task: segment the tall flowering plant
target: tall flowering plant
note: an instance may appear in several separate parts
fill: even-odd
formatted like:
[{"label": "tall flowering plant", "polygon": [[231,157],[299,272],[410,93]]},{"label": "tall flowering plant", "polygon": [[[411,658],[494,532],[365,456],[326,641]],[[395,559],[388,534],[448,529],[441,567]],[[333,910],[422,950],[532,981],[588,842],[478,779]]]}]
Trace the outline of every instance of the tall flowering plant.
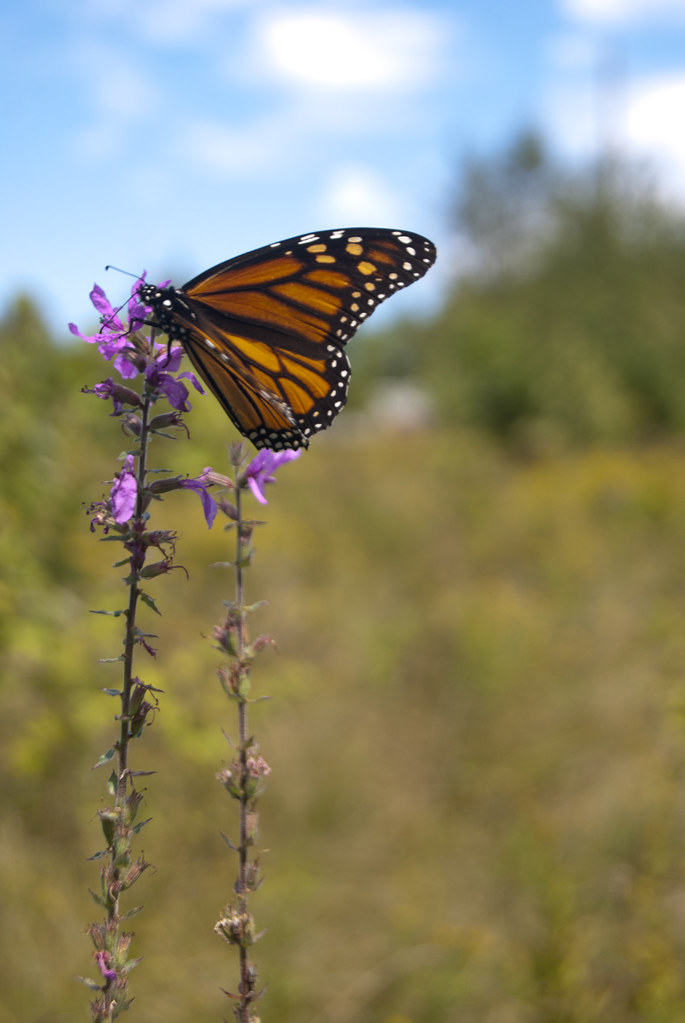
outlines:
[{"label": "tall flowering plant", "polygon": [[238,857],[238,871],[233,888],[234,898],[225,908],[215,927],[216,932],[238,950],[240,979],[237,993],[225,992],[234,1003],[234,1013],[238,1023],[260,1023],[252,1008],[261,994],[257,981],[257,970],[251,955],[251,947],[259,938],[249,906],[249,897],[260,885],[259,852],[255,849],[258,833],[258,800],[271,769],[261,755],[255,738],[248,727],[248,711],[251,700],[251,666],[254,659],[272,640],[263,634],[250,642],[247,618],[254,608],[246,602],[245,573],[253,558],[252,538],[258,522],[244,516],[243,491],[248,488],[261,504],[266,504],[265,485],[274,482],[273,472],[281,465],[299,456],[300,451],[274,452],[263,450],[247,466],[242,445],[234,445],[230,451],[235,483],[215,474],[213,478],[232,491],[232,500],[221,500],[220,506],[235,534],[235,560],[229,564],[235,574],[235,598],[227,603],[225,616],[214,632],[217,647],[228,659],[218,672],[223,692],[237,707],[238,728],[237,741],[231,740],[233,758],[230,767],[224,769],[216,776],[239,807],[239,828],[237,842],[225,836],[228,846]]},{"label": "tall flowering plant", "polygon": [[235,530],[235,559],[228,563],[235,571],[235,594],[214,634],[217,646],[229,661],[218,673],[225,694],[237,706],[238,728],[232,763],[218,777],[239,808],[238,840],[226,840],[238,857],[238,873],[233,889],[235,898],[223,911],[215,930],[240,952],[240,976],[237,993],[229,993],[238,1023],[255,1023],[253,1007],[259,994],[256,968],[250,957],[250,946],[258,939],[247,901],[259,883],[259,857],[255,850],[258,798],[269,770],[247,728],[251,663],[268,642],[265,636],[249,642],[243,575],[252,558],[252,534],[257,523],[244,517],[242,496],[247,490],[263,505],[266,485],[274,481],[274,470],[300,453],[262,451],[249,463],[242,444],[231,446],[232,479],[207,467],[193,477],[163,475],[149,466],[151,441],[189,434],[183,416],[190,411],[188,384],[204,394],[193,373],[180,371],[182,347],[159,343],[145,325],[150,313],[137,296],[145,275],[134,283],[127,306],[128,322],[124,322],[97,284],[90,297],[102,320],[98,332],[86,336],[70,323],[72,333],[95,346],[121,379],[110,377],[85,392],[112,403],[112,416],[118,419],[129,445],[104,497],[91,505],[91,531],[99,532],[103,540],[120,544],[124,554],[114,565],[125,570],[126,599],[122,608],[97,612],[122,620],[122,651],[108,660],[121,663],[121,687],[103,689],[107,696],[117,701],[117,736],[94,766],[110,768],[107,780],[108,805],[97,812],[106,846],[91,858],[100,863],[100,888],[91,893],[104,916],[89,926],[99,978],[81,978],[93,993],[91,1012],[95,1023],[110,1023],[131,1005],[127,977],[140,960],[129,955],[133,934],[124,928],[139,908],[125,908],[121,900],[150,864],[134,849],[135,839],[148,820],[138,818],[143,797],[137,785],[141,773],[130,765],[131,744],[152,724],[160,693],[139,674],[139,658],[155,657],[154,636],[144,630],[140,620],[141,604],[154,614],[161,614],[149,587],[150,581],[175,569],[177,532],[151,523],[153,505],[173,490],[190,490],[199,496],[207,525],[211,527],[219,511],[228,519],[227,528]]}]

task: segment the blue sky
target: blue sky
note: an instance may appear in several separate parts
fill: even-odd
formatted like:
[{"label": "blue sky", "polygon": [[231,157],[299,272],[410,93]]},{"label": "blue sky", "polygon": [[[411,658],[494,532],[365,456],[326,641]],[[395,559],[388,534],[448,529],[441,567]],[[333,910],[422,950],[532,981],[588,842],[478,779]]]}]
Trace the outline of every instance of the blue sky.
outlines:
[{"label": "blue sky", "polygon": [[130,284],[103,269],[107,262],[159,279],[171,274],[177,284],[227,257],[290,235],[347,225],[400,227],[429,235],[444,254],[433,273],[393,302],[400,313],[438,301],[441,285],[458,267],[451,265],[446,209],[456,186],[459,161],[465,152],[489,153],[505,145],[522,126],[539,126],[557,151],[572,161],[592,155],[602,137],[629,155],[652,162],[665,193],[675,202],[685,203],[685,0],[344,0],[29,0],[4,6],[0,18],[3,141],[0,168],[0,312],[20,288],[37,298],[54,333],[61,335],[65,321],[93,322],[87,295],[95,279],[116,299],[123,300]]}]

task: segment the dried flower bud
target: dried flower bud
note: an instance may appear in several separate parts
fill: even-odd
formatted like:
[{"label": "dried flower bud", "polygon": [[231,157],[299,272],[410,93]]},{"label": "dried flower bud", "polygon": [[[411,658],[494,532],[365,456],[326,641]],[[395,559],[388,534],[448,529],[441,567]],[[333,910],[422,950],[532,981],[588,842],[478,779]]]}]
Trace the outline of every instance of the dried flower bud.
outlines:
[{"label": "dried flower bud", "polygon": [[141,435],[142,427],[142,421],[138,416],[132,413],[128,413],[122,421],[122,427],[125,432],[132,436],[138,437]]},{"label": "dried flower bud", "polygon": [[230,944],[234,944],[245,947],[253,943],[254,937],[254,922],[252,917],[249,913],[241,912],[229,906],[225,911],[225,916],[215,924],[214,930]]}]

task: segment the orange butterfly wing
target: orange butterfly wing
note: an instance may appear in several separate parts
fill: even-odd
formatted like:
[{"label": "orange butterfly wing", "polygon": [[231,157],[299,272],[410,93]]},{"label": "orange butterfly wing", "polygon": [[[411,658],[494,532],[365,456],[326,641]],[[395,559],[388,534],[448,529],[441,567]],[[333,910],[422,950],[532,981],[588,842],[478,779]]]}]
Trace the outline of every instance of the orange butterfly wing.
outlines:
[{"label": "orange butterfly wing", "polygon": [[259,447],[278,449],[307,446],[311,435],[327,427],[345,404],[351,368],[343,347],[381,301],[424,275],[435,260],[435,248],[426,238],[406,232],[381,229],[346,229],[296,237],[244,254],[205,271],[178,290],[144,285],[140,290],[141,299],[153,309],[159,329],[182,344],[198,372],[241,433]]}]

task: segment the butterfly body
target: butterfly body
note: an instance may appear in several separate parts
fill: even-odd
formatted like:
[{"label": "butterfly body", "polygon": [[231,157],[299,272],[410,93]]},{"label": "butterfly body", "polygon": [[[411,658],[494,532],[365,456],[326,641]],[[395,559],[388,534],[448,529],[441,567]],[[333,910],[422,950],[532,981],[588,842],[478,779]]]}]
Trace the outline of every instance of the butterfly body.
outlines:
[{"label": "butterfly body", "polygon": [[382,300],[423,276],[435,260],[435,247],[426,239],[410,232],[355,228],[305,235],[272,244],[226,261],[198,275],[180,289],[141,285],[138,292],[142,302],[152,308],[156,328],[182,344],[192,363],[240,432],[259,448],[280,449],[306,447],[312,435],[328,427],[345,404],[351,371],[344,346]]}]

